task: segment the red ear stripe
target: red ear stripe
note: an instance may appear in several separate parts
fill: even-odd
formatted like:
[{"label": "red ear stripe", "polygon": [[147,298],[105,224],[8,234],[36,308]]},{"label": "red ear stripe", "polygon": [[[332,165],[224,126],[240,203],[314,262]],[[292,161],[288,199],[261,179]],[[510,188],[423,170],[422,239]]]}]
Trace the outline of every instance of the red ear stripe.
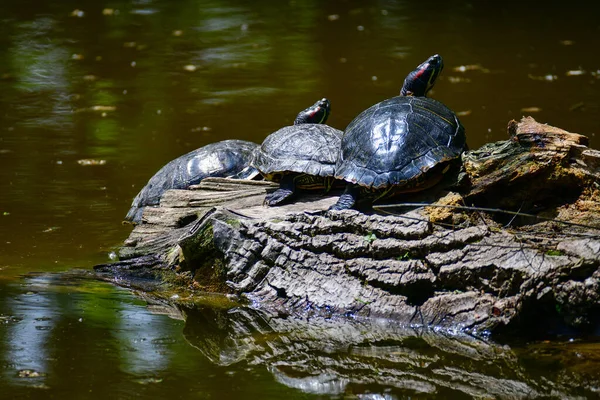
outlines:
[{"label": "red ear stripe", "polygon": [[427,69],[427,67],[423,67],[425,68],[421,68],[415,75],[416,78],[420,78],[424,73]]}]

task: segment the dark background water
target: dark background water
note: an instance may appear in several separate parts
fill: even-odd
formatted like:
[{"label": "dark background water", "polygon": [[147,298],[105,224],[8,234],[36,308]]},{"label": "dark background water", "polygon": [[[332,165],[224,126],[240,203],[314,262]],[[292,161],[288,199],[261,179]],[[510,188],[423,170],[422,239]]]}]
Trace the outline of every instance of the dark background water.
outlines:
[{"label": "dark background water", "polygon": [[[76,267],[85,268],[108,260],[108,254],[126,238],[131,228],[120,224],[135,194],[162,165],[188,151],[219,139],[239,138],[259,142],[271,132],[292,122],[297,112],[324,96],[332,100],[331,126],[343,129],[358,112],[377,102],[397,94],[407,73],[434,52],[443,55],[446,68],[431,95],[458,112],[467,132],[469,146],[474,149],[487,142],[505,139],[507,121],[526,116],[590,137],[591,147],[599,148],[598,115],[600,108],[600,57],[598,50],[600,3],[516,1],[490,2],[463,1],[429,2],[399,1],[201,1],[197,0],[63,1],[22,0],[0,2],[0,274],[4,316],[18,313],[9,305],[20,298],[13,289],[30,283],[8,280],[29,272],[56,272]],[[7,348],[13,345],[3,337],[5,365],[12,365]],[[77,368],[84,368],[89,358],[74,358]],[[74,338],[86,337],[87,331],[71,331]],[[59,300],[54,306],[65,313],[66,304]],[[218,386],[206,390],[218,394]],[[107,333],[102,329],[92,339]],[[84,165],[86,159],[97,165]]]}]

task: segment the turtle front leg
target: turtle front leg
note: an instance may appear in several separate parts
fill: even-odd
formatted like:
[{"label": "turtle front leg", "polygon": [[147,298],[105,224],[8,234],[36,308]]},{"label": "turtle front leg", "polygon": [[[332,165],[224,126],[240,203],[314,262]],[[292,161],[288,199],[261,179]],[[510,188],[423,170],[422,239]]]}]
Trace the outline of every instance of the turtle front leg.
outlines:
[{"label": "turtle front leg", "polygon": [[329,210],[340,210],[351,209],[355,204],[357,200],[359,191],[358,187],[356,185],[348,183],[345,188],[343,193],[338,200],[337,203],[329,207]]},{"label": "turtle front leg", "polygon": [[295,188],[294,175],[289,174],[283,176],[280,182],[280,188],[265,197],[265,203],[269,206],[273,206],[278,205],[282,203],[287,200],[291,199],[295,192]]}]

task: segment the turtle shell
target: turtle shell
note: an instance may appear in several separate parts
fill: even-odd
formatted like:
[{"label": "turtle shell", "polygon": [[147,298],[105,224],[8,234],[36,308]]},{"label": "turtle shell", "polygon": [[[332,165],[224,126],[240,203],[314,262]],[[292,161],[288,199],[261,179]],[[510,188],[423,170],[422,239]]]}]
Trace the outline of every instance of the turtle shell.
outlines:
[{"label": "turtle shell", "polygon": [[300,124],[282,128],[268,136],[257,151],[252,165],[256,168],[268,179],[277,180],[277,175],[292,173],[306,174],[314,176],[327,177],[333,176],[336,160],[339,153],[341,139],[343,132],[323,124]]},{"label": "turtle shell", "polygon": [[125,220],[136,222],[141,221],[143,207],[147,206],[158,205],[161,197],[166,190],[173,189],[185,189],[192,185],[200,183],[205,177],[233,177],[242,179],[251,178],[259,173],[249,165],[254,152],[259,145],[253,142],[238,140],[226,140],[207,145],[192,151],[169,162],[156,173],[141,190],[134,199]]},{"label": "turtle shell", "polygon": [[347,127],[342,140],[340,154],[336,167],[334,177],[372,189],[381,189],[393,186],[402,186],[406,189],[418,187],[425,173],[437,166],[460,156],[466,145],[466,138],[464,129],[454,112],[440,102],[426,97],[398,96],[378,103],[359,114]]}]

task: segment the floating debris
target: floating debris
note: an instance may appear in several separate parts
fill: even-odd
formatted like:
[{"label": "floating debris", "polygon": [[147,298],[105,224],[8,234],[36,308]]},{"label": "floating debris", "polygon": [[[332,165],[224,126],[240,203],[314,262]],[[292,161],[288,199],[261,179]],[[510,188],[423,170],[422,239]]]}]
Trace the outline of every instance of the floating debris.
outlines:
[{"label": "floating debris", "polygon": [[449,82],[454,84],[459,83],[469,83],[471,82],[471,78],[452,76],[445,77]]},{"label": "floating debris", "polygon": [[78,164],[84,166],[91,166],[104,165],[106,164],[106,160],[86,159],[81,159],[77,161]]},{"label": "floating debris", "polygon": [[528,77],[533,80],[548,81],[554,81],[558,79],[559,78],[555,75],[549,74],[541,76],[537,76],[530,74],[528,74]]},{"label": "floating debris", "polygon": [[190,65],[192,64],[188,65],[187,65],[183,67],[183,69],[189,72],[193,72],[197,70],[197,67],[194,65]]},{"label": "floating debris", "polygon": [[569,46],[575,44],[575,42],[571,40],[563,40],[559,41],[559,44],[566,46]]},{"label": "floating debris", "polygon": [[45,376],[45,374],[34,370],[28,369],[22,369],[24,370],[19,370],[16,375],[20,378],[35,378],[43,376]]},{"label": "floating debris", "polygon": [[466,110],[462,111],[456,112],[456,115],[459,116],[467,116],[471,114],[472,112],[472,110]]},{"label": "floating debris", "polygon": [[135,48],[137,45],[138,44],[134,41],[129,41],[131,42],[127,42],[123,43],[123,47],[128,48]]},{"label": "floating debris", "polygon": [[172,35],[178,37],[183,35],[183,30],[176,30],[172,32]]},{"label": "floating debris", "polygon": [[152,384],[160,383],[164,380],[162,378],[148,377],[146,378],[142,378],[134,379],[133,381],[139,384],[145,385]]},{"label": "floating debris", "polygon": [[94,75],[85,75],[84,77],[83,75],[83,80],[86,81],[93,81],[97,80],[97,77]]},{"label": "floating debris", "polygon": [[83,60],[84,58],[85,57],[81,54],[72,54],[71,59],[74,60]]},{"label": "floating debris", "polygon": [[365,30],[364,26],[360,25],[358,27],[357,25],[357,30],[359,31],[363,31]]},{"label": "floating debris", "polygon": [[115,106],[108,106],[96,105],[98,106],[94,106],[87,108],[76,109],[74,112],[76,113],[87,112],[100,112],[104,113],[114,111],[117,109]]},{"label": "floating debris", "polygon": [[570,70],[566,72],[566,76],[580,76],[586,74],[586,71],[582,70]]},{"label": "floating debris", "polygon": [[115,111],[117,107],[113,106],[106,106],[98,105],[90,108],[93,111]]},{"label": "floating debris", "polygon": [[202,131],[207,132],[212,130],[213,129],[207,126],[201,126],[203,127],[198,127],[191,129],[191,132],[198,132]]},{"label": "floating debris", "polygon": [[53,232],[60,229],[60,227],[50,227],[46,229],[41,232],[45,233]]},{"label": "floating debris", "polygon": [[102,10],[102,14],[106,16],[111,16],[117,14],[118,14],[118,10],[113,9],[109,8],[106,8]]},{"label": "floating debris", "polygon": [[151,15],[156,13],[159,11],[156,9],[146,8],[144,9],[135,9],[130,11],[131,14],[144,15]]},{"label": "floating debris", "polygon": [[526,112],[533,113],[542,111],[542,108],[538,107],[523,107],[525,108],[521,108],[521,112]]},{"label": "floating debris", "polygon": [[2,215],[5,216],[9,216],[10,214],[10,212],[4,211]]},{"label": "floating debris", "polygon": [[579,110],[583,111],[585,107],[585,103],[583,102],[579,102],[577,103],[572,105],[569,109],[569,111],[575,111]]},{"label": "floating debris", "polygon": [[453,71],[458,72],[477,71],[479,71],[485,73],[489,73],[490,71],[489,69],[485,68],[479,64],[473,64],[469,65],[464,65],[458,66],[453,68]]},{"label": "floating debris", "polygon": [[329,21],[334,21],[339,20],[340,16],[337,14],[332,14],[327,17]]},{"label": "floating debris", "polygon": [[79,9],[74,9],[70,14],[71,17],[75,17],[79,18],[84,17],[85,13],[84,11]]}]

